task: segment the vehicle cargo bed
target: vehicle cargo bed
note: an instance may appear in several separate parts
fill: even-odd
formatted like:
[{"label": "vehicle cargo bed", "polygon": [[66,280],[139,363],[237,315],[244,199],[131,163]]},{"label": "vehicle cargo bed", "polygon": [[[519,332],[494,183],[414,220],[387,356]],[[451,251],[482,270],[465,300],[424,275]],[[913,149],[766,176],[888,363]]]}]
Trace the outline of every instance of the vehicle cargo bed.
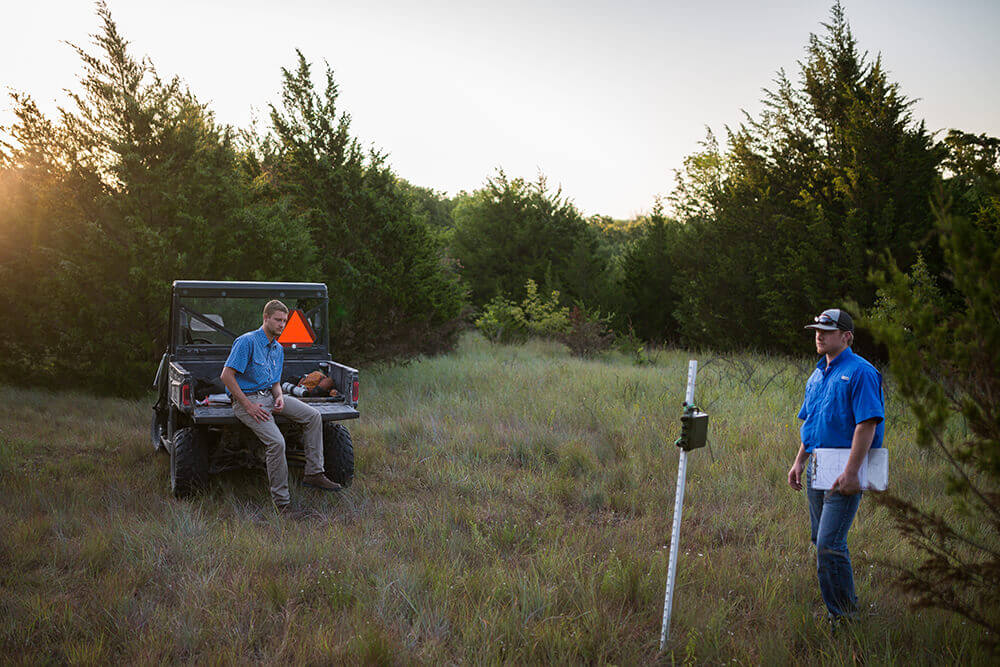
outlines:
[{"label": "vehicle cargo bed", "polygon": [[[195,424],[226,424],[239,423],[230,405],[195,406],[192,416]],[[319,411],[324,422],[359,418],[359,412],[354,408],[342,402],[328,402],[303,400]],[[289,421],[277,412],[274,416],[278,424]]]}]

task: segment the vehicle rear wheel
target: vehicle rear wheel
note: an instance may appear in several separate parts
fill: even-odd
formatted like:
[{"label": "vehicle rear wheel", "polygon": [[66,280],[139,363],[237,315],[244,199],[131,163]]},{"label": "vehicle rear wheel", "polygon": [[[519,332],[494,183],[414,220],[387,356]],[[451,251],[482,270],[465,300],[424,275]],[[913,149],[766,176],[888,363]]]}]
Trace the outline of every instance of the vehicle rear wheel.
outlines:
[{"label": "vehicle rear wheel", "polygon": [[352,483],[355,469],[354,455],[351,437],[347,428],[335,422],[325,422],[323,429],[324,467],[328,478],[346,488]]},{"label": "vehicle rear wheel", "polygon": [[180,498],[188,497],[204,488],[207,484],[209,466],[208,455],[208,435],[206,429],[195,427],[186,427],[175,432],[173,446],[170,459],[171,489],[175,497]]}]

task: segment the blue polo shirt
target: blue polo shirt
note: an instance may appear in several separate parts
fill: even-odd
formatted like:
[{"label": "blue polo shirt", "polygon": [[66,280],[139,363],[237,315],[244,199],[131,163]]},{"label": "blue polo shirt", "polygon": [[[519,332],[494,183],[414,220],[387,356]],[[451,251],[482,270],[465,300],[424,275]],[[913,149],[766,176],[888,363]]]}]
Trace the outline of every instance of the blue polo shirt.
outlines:
[{"label": "blue polo shirt", "polygon": [[858,423],[875,418],[878,422],[871,447],[877,448],[882,446],[884,430],[884,406],[881,374],[868,361],[857,355],[848,346],[827,366],[825,357],[821,358],[815,370],[807,381],[804,400],[797,418],[804,420],[801,429],[801,439],[807,453],[817,447],[836,448],[850,448],[855,427]]},{"label": "blue polo shirt", "polygon": [[266,332],[261,328],[237,337],[224,366],[235,369],[237,383],[244,393],[254,392],[268,389],[280,380],[284,358],[283,347],[276,341],[269,341]]}]

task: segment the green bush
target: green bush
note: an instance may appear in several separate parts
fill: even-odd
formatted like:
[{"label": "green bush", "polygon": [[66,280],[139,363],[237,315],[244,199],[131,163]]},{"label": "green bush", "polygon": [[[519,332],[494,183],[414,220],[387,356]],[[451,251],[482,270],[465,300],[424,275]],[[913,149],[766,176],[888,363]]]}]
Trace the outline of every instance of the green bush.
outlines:
[{"label": "green bush", "polygon": [[575,305],[569,312],[569,323],[566,331],[558,335],[557,339],[566,345],[574,356],[583,357],[591,357],[598,353],[611,347],[615,340],[615,335],[610,328],[611,316],[601,316],[599,312],[590,312],[579,305]]},{"label": "green bush", "polygon": [[487,304],[482,314],[475,322],[476,327],[491,341],[505,343],[524,341],[530,337],[547,338],[557,338],[570,330],[570,308],[559,305],[560,292],[553,290],[547,299],[539,294],[537,285],[534,280],[529,279],[525,285],[526,297],[519,305],[503,297],[496,297]]},{"label": "green bush", "polygon": [[616,337],[615,347],[620,352],[631,359],[636,366],[655,365],[658,353],[650,356],[648,344],[636,334],[634,328],[629,327],[627,331],[618,333]]},{"label": "green bush", "polygon": [[482,315],[475,321],[475,325],[488,340],[498,343],[520,342],[527,338],[526,333],[515,313],[520,310],[518,306],[504,297],[495,297],[484,308]]}]

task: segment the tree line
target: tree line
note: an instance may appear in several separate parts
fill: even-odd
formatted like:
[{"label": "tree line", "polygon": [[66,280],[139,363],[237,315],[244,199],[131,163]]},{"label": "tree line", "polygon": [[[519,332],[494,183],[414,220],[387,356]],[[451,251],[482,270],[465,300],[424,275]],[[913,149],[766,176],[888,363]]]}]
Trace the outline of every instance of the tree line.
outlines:
[{"label": "tree line", "polygon": [[300,52],[293,67],[282,69],[281,100],[270,106],[270,125],[264,132],[242,131],[218,124],[209,108],[194,97],[179,78],[163,79],[149,60],[134,57],[103,2],[97,6],[101,25],[90,52],[76,45],[83,69],[79,89],[54,120],[45,116],[29,94],[13,94],[15,118],[0,147],[0,306],[16,323],[0,345],[0,376],[4,381],[82,387],[108,393],[132,394],[146,390],[155,361],[166,346],[170,285],[174,279],[324,281],[331,287],[331,337],[338,357],[355,363],[440,350],[452,336],[466,302],[464,287],[427,219],[378,151],[364,148],[350,133],[350,117],[337,108],[338,88],[328,68],[322,89],[313,84],[312,67]]},{"label": "tree line", "polygon": [[281,99],[270,105],[267,126],[240,130],[220,124],[178,77],[163,79],[149,60],[136,57],[102,2],[92,50],[76,46],[83,70],[78,89],[55,118],[46,117],[27,93],[13,93],[16,120],[0,137],[0,305],[18,321],[0,342],[0,380],[46,384],[72,384],[110,393],[141,392],[165,343],[169,287],[174,278],[325,281],[330,285],[333,353],[357,364],[447,350],[462,327],[480,319],[503,321],[490,307],[515,308],[531,289],[575,315],[553,318],[572,349],[591,349],[588,343],[573,346],[574,321],[604,344],[618,338],[723,350],[746,348],[801,353],[801,324],[822,307],[845,306],[861,315],[894,312],[870,277],[891,262],[906,272],[923,271],[952,311],[960,306],[944,262],[932,202],[985,227],[997,224],[998,139],[953,130],[938,141],[911,113],[909,101],[877,58],[860,53],[839,3],[821,34],[811,35],[796,79],[779,71],[760,114],[727,131],[723,145],[710,131],[697,152],[687,157],[671,193],[647,214],[629,222],[584,214],[542,175],[531,180],[497,171],[479,189],[451,197],[400,179],[379,150],[362,146],[351,132],[351,117],[338,107],[339,90],[331,68],[318,73],[302,53],[281,73]]}]

